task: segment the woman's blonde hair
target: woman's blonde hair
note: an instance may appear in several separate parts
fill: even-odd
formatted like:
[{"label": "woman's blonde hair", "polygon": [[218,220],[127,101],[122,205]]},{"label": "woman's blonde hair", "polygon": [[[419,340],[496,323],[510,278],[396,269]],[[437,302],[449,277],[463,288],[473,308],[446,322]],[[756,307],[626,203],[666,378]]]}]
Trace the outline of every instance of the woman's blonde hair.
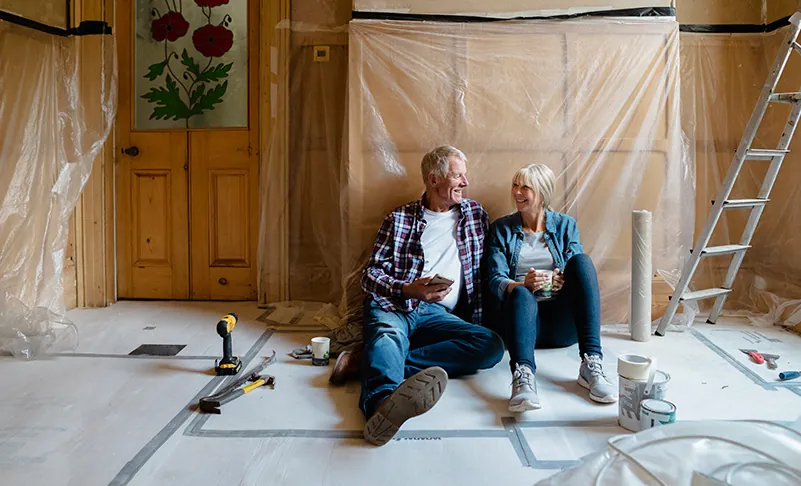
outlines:
[{"label": "woman's blonde hair", "polygon": [[512,184],[529,187],[541,197],[543,208],[550,209],[554,191],[555,181],[555,174],[549,167],[543,164],[531,164],[518,170],[513,177]]}]

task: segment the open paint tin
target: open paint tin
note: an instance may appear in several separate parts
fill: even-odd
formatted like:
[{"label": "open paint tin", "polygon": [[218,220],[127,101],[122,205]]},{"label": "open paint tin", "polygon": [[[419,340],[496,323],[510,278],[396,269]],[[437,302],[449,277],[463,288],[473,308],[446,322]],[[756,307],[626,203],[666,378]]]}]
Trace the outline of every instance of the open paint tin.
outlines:
[{"label": "open paint tin", "polygon": [[676,419],[676,406],[669,401],[657,399],[645,399],[640,404],[640,430],[651,428],[656,426],[674,423]]}]

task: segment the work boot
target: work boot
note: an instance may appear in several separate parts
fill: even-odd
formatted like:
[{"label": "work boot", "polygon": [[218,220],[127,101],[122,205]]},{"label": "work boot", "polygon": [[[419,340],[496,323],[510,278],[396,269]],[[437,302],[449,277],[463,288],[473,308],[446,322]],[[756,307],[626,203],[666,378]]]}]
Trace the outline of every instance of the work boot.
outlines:
[{"label": "work boot", "polygon": [[613,384],[607,378],[602,367],[601,357],[597,355],[589,355],[585,354],[579,372],[578,383],[589,390],[589,395],[592,400],[602,403],[614,403],[618,401],[618,393]]},{"label": "work boot", "polygon": [[396,390],[383,401],[367,422],[364,428],[364,436],[367,441],[375,445],[382,446],[393,438],[405,421],[429,411],[435,406],[444,392],[447,384],[447,373],[441,367],[430,367],[410,377],[401,383]]},{"label": "work boot", "polygon": [[510,412],[516,413],[540,409],[541,405],[538,396],[534,373],[528,366],[516,364],[512,382],[513,389],[511,398],[508,406]]},{"label": "work boot", "polygon": [[336,360],[330,376],[329,381],[332,385],[339,386],[344,384],[349,381],[356,380],[359,378],[361,369],[363,353],[363,344],[359,344],[350,351],[342,351],[338,356]]}]

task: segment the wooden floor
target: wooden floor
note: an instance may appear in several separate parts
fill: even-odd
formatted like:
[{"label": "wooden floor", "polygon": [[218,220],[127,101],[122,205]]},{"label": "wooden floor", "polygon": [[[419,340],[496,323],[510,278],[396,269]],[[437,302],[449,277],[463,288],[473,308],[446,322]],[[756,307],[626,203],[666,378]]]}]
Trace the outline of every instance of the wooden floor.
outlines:
[{"label": "wooden floor", "polygon": [[[430,413],[409,422],[396,439],[380,449],[360,440],[363,419],[357,408],[359,385],[328,388],[328,370],[288,356],[292,349],[305,345],[314,334],[307,332],[271,332],[258,318],[264,311],[249,303],[122,302],[104,310],[72,310],[69,315],[82,333],[77,352],[26,362],[1,357],[4,389],[0,403],[1,484],[72,485],[207,485],[211,484],[400,485],[532,484],[578,462],[582,457],[605,448],[608,438],[627,432],[616,424],[617,405],[595,405],[575,382],[579,362],[577,347],[537,352],[539,388],[543,409],[515,416],[506,410],[511,380],[507,360],[488,371],[466,379],[451,380],[443,399]],[[638,344],[615,332],[604,333],[605,367],[615,381],[616,356],[629,351],[656,356],[661,369],[672,375],[667,397],[677,405],[679,420],[748,419],[794,422],[801,413],[801,380],[776,385],[771,374],[749,363],[747,356],[737,350],[746,344],[782,355],[780,369],[801,369],[801,337],[775,329],[763,330],[733,324],[698,325],[691,332],[677,333]],[[279,361],[268,369],[276,378],[276,389],[260,389],[224,406],[222,415],[199,415],[191,405],[225,381],[211,372],[222,342],[213,329],[219,316],[232,310],[242,318],[234,331],[234,351],[252,367],[275,349]],[[186,345],[175,357],[134,357],[127,354],[142,344]]]}]

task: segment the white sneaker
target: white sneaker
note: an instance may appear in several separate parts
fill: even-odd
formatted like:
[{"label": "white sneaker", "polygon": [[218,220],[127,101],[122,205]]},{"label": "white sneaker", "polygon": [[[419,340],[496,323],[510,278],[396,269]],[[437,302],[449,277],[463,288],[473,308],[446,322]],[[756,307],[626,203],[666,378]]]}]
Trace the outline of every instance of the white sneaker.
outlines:
[{"label": "white sneaker", "polygon": [[511,398],[509,404],[509,411],[516,413],[540,409],[541,405],[539,401],[534,374],[528,366],[516,364],[516,368],[513,374],[513,389]]},{"label": "white sneaker", "polygon": [[606,377],[602,367],[601,357],[594,355],[589,355],[585,354],[579,372],[578,383],[582,386],[590,391],[589,395],[592,400],[601,403],[614,403],[618,401],[618,392],[612,384]]}]

